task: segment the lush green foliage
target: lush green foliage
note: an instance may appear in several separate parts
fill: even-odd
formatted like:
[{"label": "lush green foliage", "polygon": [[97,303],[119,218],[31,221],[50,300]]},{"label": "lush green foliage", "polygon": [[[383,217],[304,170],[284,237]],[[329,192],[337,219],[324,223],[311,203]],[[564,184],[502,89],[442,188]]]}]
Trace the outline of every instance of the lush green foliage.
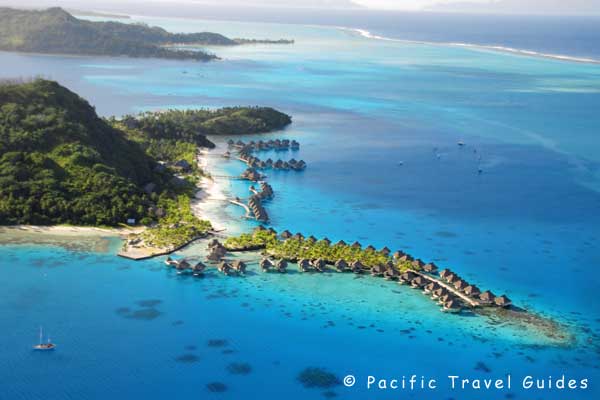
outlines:
[{"label": "lush green foliage", "polygon": [[38,80],[28,83],[0,83],[0,224],[15,224],[20,223],[43,224],[65,223],[87,225],[116,225],[130,218],[139,219],[150,216],[147,209],[153,200],[141,188],[145,183],[154,182],[159,190],[170,177],[153,172],[156,162],[137,145],[97,116],[93,108],[84,100],[55,82]]},{"label": "lush green foliage", "polygon": [[190,206],[190,200],[188,196],[180,195],[176,199],[172,199],[166,196],[161,196],[158,202],[158,206],[166,211],[166,216],[160,219],[157,225],[144,231],[140,236],[146,245],[159,248],[177,248],[195,239],[206,235],[208,231],[212,229],[210,222],[198,219],[192,212]]},{"label": "lush green foliage", "polygon": [[[265,249],[265,253],[276,258],[282,258],[290,260],[307,259],[323,259],[330,263],[342,259],[347,262],[359,261],[367,267],[384,264],[392,259],[379,251],[357,248],[347,245],[332,245],[323,240],[314,242],[306,239],[291,238],[286,240],[279,239],[275,233],[265,230],[257,230],[252,233],[228,238],[224,244],[228,249],[235,250],[240,250],[260,247]],[[395,264],[398,269],[402,271],[411,267],[409,262],[397,262]]]},{"label": "lush green foliage", "polygon": [[122,118],[120,124],[127,128],[143,132],[145,139],[154,140],[181,140],[194,143],[200,146],[212,148],[214,144],[207,140],[206,135],[250,134],[266,132],[281,129],[291,123],[291,117],[272,108],[266,107],[231,107],[214,110],[201,109],[191,110],[171,110],[156,112],[148,112],[135,116],[128,115]]},{"label": "lush green foliage", "polygon": [[213,33],[172,34],[161,28],[137,24],[127,24],[116,22],[95,22],[77,19],[60,8],[51,8],[43,11],[33,10],[18,10],[7,8],[0,8],[0,46],[1,50],[69,54],[125,56],[138,57],[151,57],[181,59],[208,60],[216,58],[215,56],[201,51],[189,51],[169,49],[163,45],[178,43],[189,43],[209,45],[235,45],[235,42],[221,35]]}]

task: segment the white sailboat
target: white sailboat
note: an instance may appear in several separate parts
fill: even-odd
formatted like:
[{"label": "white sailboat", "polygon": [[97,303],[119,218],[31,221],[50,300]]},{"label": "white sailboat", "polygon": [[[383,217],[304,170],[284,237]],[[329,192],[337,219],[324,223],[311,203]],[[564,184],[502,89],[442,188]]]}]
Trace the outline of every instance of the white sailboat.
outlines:
[{"label": "white sailboat", "polygon": [[32,348],[35,350],[45,351],[48,350],[53,350],[56,346],[55,344],[51,343],[51,342],[50,338],[48,338],[46,343],[43,343],[43,330],[40,326],[39,343]]}]

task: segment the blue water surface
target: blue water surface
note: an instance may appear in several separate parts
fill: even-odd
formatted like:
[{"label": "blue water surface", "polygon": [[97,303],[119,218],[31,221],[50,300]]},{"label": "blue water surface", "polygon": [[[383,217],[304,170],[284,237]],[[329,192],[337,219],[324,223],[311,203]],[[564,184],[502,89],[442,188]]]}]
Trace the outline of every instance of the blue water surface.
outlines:
[{"label": "blue water surface", "polygon": [[[203,27],[236,36],[257,32],[266,37],[294,36],[294,46],[253,46],[209,49],[224,59],[214,63],[0,54],[2,76],[42,75],[58,80],[88,99],[104,115],[173,107],[215,107],[229,105],[269,105],[293,115],[294,122],[286,131],[251,138],[288,137],[302,142],[299,152],[263,154],[259,157],[304,159],[309,167],[302,173],[268,171],[276,196],[267,206],[272,227],[404,250],[460,272],[468,280],[497,293],[507,293],[516,304],[561,321],[576,338],[568,347],[550,345],[542,336],[481,317],[444,315],[429,299],[410,289],[376,279],[334,274],[308,276],[253,273],[243,279],[227,279],[212,273],[201,281],[167,272],[159,260],[132,262],[114,258],[115,244],[105,253],[52,246],[6,244],[0,247],[0,266],[4,280],[0,316],[3,337],[0,370],[4,399],[182,398],[319,398],[335,396],[346,399],[387,398],[482,399],[481,390],[451,391],[444,376],[500,378],[511,372],[516,380],[511,390],[485,392],[484,398],[595,399],[599,394],[598,350],[599,306],[593,299],[600,280],[595,268],[600,264],[600,214],[598,133],[600,129],[600,66],[471,49],[373,40],[345,30],[316,27],[188,20],[148,19],[151,23],[188,32]],[[394,378],[412,374],[437,377],[441,383],[434,392],[366,391],[365,375]],[[567,393],[559,390],[527,391],[518,388],[518,379],[526,374],[591,380],[590,388]],[[296,378],[306,367],[323,367],[342,378],[353,373],[360,379],[355,387],[305,388]],[[53,354],[35,354],[29,350],[42,323],[60,346]],[[238,174],[245,166],[210,156],[211,173]],[[241,219],[242,211],[223,202],[219,211],[248,229],[256,224]],[[248,196],[248,183],[222,181],[227,195]],[[248,363],[251,372],[233,375],[231,363]],[[189,255],[200,255],[203,243],[184,251]],[[227,138],[214,138],[219,155]]]}]

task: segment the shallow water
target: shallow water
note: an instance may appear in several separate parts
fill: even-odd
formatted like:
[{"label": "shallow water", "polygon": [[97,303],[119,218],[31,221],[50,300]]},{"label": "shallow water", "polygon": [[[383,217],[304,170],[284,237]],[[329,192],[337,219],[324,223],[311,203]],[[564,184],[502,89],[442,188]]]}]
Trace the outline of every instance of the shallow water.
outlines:
[{"label": "shallow water", "polygon": [[[426,393],[366,392],[363,387],[303,388],[296,378],[307,367],[325,367],[341,378],[351,372],[364,381],[364,375],[435,375],[440,379],[449,374],[476,376],[568,375],[592,380],[591,389],[574,393],[581,398],[597,398],[599,307],[590,298],[600,283],[593,267],[599,264],[598,119],[600,67],[465,49],[374,41],[345,31],[316,27],[211,22],[211,29],[228,34],[247,31],[269,37],[294,36],[295,46],[253,46],[214,50],[225,60],[206,64],[165,61],[0,54],[3,76],[45,74],[76,90],[106,115],[156,108],[248,104],[271,105],[293,115],[294,124],[284,132],[261,136],[294,138],[302,143],[299,152],[258,155],[262,157],[303,159],[309,164],[305,172],[268,172],[276,197],[266,206],[275,228],[404,250],[460,272],[468,280],[497,293],[507,293],[517,304],[560,320],[576,335],[576,344],[570,348],[549,347],[543,338],[491,323],[483,317],[443,315],[431,301],[409,289],[375,279],[333,274],[315,276],[250,274],[245,279],[229,279],[211,274],[200,281],[166,272],[160,260],[135,263],[115,258],[112,254],[51,246],[7,244],[0,247],[0,267],[8,283],[3,286],[0,326],[6,335],[0,368],[5,398],[75,398],[196,396],[225,398],[262,397],[322,398],[330,390],[342,398],[422,398]],[[32,354],[29,350],[42,323],[60,346],[54,354]],[[216,203],[207,212],[234,219],[247,228],[240,207]],[[209,157],[212,173],[238,174],[243,164]],[[440,386],[433,398],[481,398],[481,391],[459,392]],[[152,23],[191,31],[205,22],[152,19]],[[531,398],[532,394],[516,388],[486,394],[486,398]],[[222,182],[227,193],[246,197],[248,183]],[[230,374],[230,363],[248,363],[252,370],[246,374]],[[536,391],[533,398],[562,399],[566,393]],[[184,250],[187,255],[199,255],[203,244]],[[219,153],[226,138],[217,138]]]}]

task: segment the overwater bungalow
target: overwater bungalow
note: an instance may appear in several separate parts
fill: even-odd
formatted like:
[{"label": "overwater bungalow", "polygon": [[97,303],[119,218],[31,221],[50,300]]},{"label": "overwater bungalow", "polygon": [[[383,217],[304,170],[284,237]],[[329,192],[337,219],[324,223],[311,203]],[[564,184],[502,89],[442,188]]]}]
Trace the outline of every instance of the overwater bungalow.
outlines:
[{"label": "overwater bungalow", "polygon": [[320,258],[312,261],[312,265],[317,272],[324,272],[326,267],[326,262],[324,259]]},{"label": "overwater bungalow", "polygon": [[274,167],[272,168],[278,169],[282,169],[283,167],[283,161],[280,159],[275,162],[274,162],[272,166]]},{"label": "overwater bungalow", "polygon": [[181,260],[175,267],[177,271],[177,274],[181,274],[186,273],[189,269],[190,271],[191,267],[190,263],[185,260]]},{"label": "overwater bungalow", "polygon": [[348,271],[349,266],[346,262],[346,261],[342,259],[338,259],[335,263],[334,265],[337,271],[340,272],[345,272],[347,269]]},{"label": "overwater bungalow", "polygon": [[444,312],[455,313],[459,313],[462,309],[462,308],[458,301],[454,300],[450,300],[450,301],[444,303],[443,306],[443,310]]},{"label": "overwater bungalow", "polygon": [[273,160],[270,158],[268,158],[265,162],[266,166],[268,167],[272,167],[273,163]]},{"label": "overwater bungalow", "polygon": [[355,261],[351,263],[351,269],[354,274],[361,274],[365,268],[365,266],[359,261]]},{"label": "overwater bungalow", "polygon": [[293,158],[288,161],[288,162],[290,166],[293,166],[297,164],[297,160],[296,160]]},{"label": "overwater bungalow", "polygon": [[390,256],[388,255],[392,252],[391,251],[388,247],[384,246],[380,251],[380,253],[381,253],[386,256]]},{"label": "overwater bungalow", "polygon": [[399,250],[397,251],[393,254],[393,258],[396,260],[399,260],[405,253],[403,251]]},{"label": "overwater bungalow", "polygon": [[310,236],[307,238],[306,237],[306,241],[310,242],[311,243],[316,243],[317,239],[313,236],[312,235]]},{"label": "overwater bungalow", "polygon": [[430,282],[421,276],[418,276],[412,280],[411,281],[411,287],[416,288],[422,288]]},{"label": "overwater bungalow", "polygon": [[482,304],[490,304],[494,303],[495,297],[495,296],[491,291],[487,290],[479,295],[479,299]]},{"label": "overwater bungalow", "polygon": [[310,269],[310,264],[308,260],[306,259],[299,259],[297,263],[299,268],[300,272],[308,272]]},{"label": "overwater bungalow", "polygon": [[192,272],[194,276],[201,276],[207,267],[204,263],[200,262],[197,262],[192,268]]},{"label": "overwater bungalow", "polygon": [[445,280],[448,275],[452,273],[452,271],[446,268],[446,269],[441,270],[439,274],[441,278]]},{"label": "overwater bungalow", "polygon": [[322,239],[321,242],[325,243],[328,247],[331,243],[331,241],[326,237]]},{"label": "overwater bungalow", "polygon": [[481,293],[478,287],[474,285],[469,285],[464,289],[464,293],[468,296],[472,297],[477,298]]},{"label": "overwater bungalow", "polygon": [[436,290],[440,288],[439,284],[438,284],[435,282],[431,282],[424,286],[424,293],[429,294],[431,294]]},{"label": "overwater bungalow", "polygon": [[423,267],[425,264],[422,260],[418,259],[415,259],[415,260],[411,262],[412,267],[418,271],[420,271]]},{"label": "overwater bungalow", "polygon": [[496,305],[500,307],[507,307],[511,306],[512,303],[510,299],[505,295],[501,295],[501,296],[495,298],[494,301],[495,305]]},{"label": "overwater bungalow", "polygon": [[438,267],[432,262],[431,262],[424,265],[423,264],[422,270],[430,274],[434,274],[437,273],[438,269]]},{"label": "overwater bungalow", "polygon": [[233,270],[232,266],[228,263],[226,262],[220,262],[218,266],[218,271],[224,274],[229,276],[233,274],[234,273]]},{"label": "overwater bungalow", "polygon": [[243,261],[239,260],[235,260],[231,265],[234,271],[235,271],[238,273],[243,275],[245,272],[247,267],[245,263]]},{"label": "overwater bungalow", "polygon": [[457,281],[461,279],[459,276],[453,273],[449,273],[451,274],[447,274],[445,278],[446,282],[452,284]]},{"label": "overwater bungalow", "polygon": [[399,278],[400,274],[398,270],[392,267],[387,267],[383,275],[385,280],[396,280]]},{"label": "overwater bungalow", "polygon": [[382,277],[385,271],[385,267],[382,265],[378,264],[378,265],[373,266],[370,270],[371,275],[377,277]]},{"label": "overwater bungalow", "polygon": [[272,261],[267,258],[262,258],[259,263],[260,268],[265,272],[269,271],[274,265],[273,265]]},{"label": "overwater bungalow", "polygon": [[437,299],[449,294],[450,293],[446,288],[440,287],[439,288],[433,291],[432,294],[432,299]]},{"label": "overwater bungalow", "polygon": [[303,160],[299,160],[301,161],[298,161],[294,169],[301,170],[306,168],[306,162]]},{"label": "overwater bungalow", "polygon": [[407,254],[405,254],[397,261],[404,262],[412,262],[414,259],[411,255]]},{"label": "overwater bungalow", "polygon": [[275,266],[278,272],[283,273],[285,273],[288,265],[287,261],[284,259],[280,259],[276,261]]},{"label": "overwater bungalow", "polygon": [[461,279],[459,279],[453,283],[454,288],[462,292],[463,291],[464,291],[467,286],[469,286],[468,282],[465,281]]},{"label": "overwater bungalow", "polygon": [[370,245],[366,247],[365,250],[366,251],[370,251],[375,252],[376,250],[374,246]]},{"label": "overwater bungalow", "polygon": [[284,161],[282,164],[282,169],[286,170],[290,169],[290,164],[288,162]]},{"label": "overwater bungalow", "polygon": [[414,272],[410,271],[407,271],[401,274],[399,279],[400,283],[409,283],[418,276]]},{"label": "overwater bungalow", "polygon": [[356,248],[359,249],[363,246],[357,241],[355,241],[351,246],[352,248]]},{"label": "overwater bungalow", "polygon": [[451,293],[449,291],[448,293],[443,295],[439,297],[439,302],[440,304],[444,304],[448,302],[449,301],[455,300],[455,296]]},{"label": "overwater bungalow", "polygon": [[293,237],[295,239],[300,240],[304,240],[304,234],[303,236],[300,232],[296,233]]},{"label": "overwater bungalow", "polygon": [[295,140],[292,140],[291,143],[291,148],[294,149],[298,149],[300,147],[300,143]]},{"label": "overwater bungalow", "polygon": [[179,262],[179,261],[171,259],[171,257],[167,257],[165,261],[165,264],[168,266],[176,266]]},{"label": "overwater bungalow", "polygon": [[334,245],[336,246],[343,247],[347,246],[346,242],[342,240],[340,240]]},{"label": "overwater bungalow", "polygon": [[291,231],[290,233],[288,230],[285,230],[280,234],[281,238],[286,239],[286,240],[292,237]]}]

